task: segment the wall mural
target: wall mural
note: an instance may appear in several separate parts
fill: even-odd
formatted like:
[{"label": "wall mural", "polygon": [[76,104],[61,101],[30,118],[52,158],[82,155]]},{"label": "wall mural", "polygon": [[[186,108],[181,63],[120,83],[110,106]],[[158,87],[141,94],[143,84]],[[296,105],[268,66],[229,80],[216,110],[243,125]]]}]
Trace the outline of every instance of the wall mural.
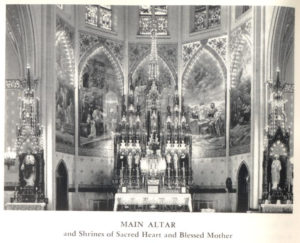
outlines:
[{"label": "wall mural", "polygon": [[[128,52],[129,58],[129,78],[131,78],[133,73],[137,70],[137,68],[141,63],[150,53],[150,49],[151,47],[149,42],[149,44],[139,43],[129,43],[129,48]],[[177,83],[177,64],[178,66],[177,57],[177,45],[175,44],[158,44],[157,47],[157,51],[158,49],[159,56],[164,63],[167,64],[168,68],[171,72],[174,79]]]},{"label": "wall mural", "polygon": [[194,41],[196,42],[192,42],[183,44],[182,48],[182,52],[183,66],[186,67],[186,66],[193,57],[198,50],[201,46],[201,42],[199,41]]},{"label": "wall mural", "polygon": [[80,141],[79,154],[89,156],[106,156],[108,155],[103,153],[110,153],[113,146],[112,143],[113,134],[116,128],[120,112],[122,93],[122,84],[116,81],[117,80],[117,72],[103,49],[100,49],[97,53],[91,56],[87,61],[82,70],[80,79],[81,81],[80,93],[79,122],[79,129]]},{"label": "wall mural", "polygon": [[251,22],[248,22],[240,27],[232,33],[232,42],[230,47],[231,51],[231,81],[230,104],[230,138],[229,142],[230,150],[230,155],[232,155],[250,152],[251,130],[251,93],[252,71],[252,56],[250,30]]},{"label": "wall mural", "polygon": [[[174,95],[176,83],[173,74],[170,70],[166,63],[159,57],[158,59],[159,71],[159,79],[158,88],[161,93],[161,110],[162,120],[164,120],[164,117],[167,111],[167,106],[172,105],[173,100],[172,98]],[[132,76],[132,84],[135,89],[135,98],[136,102],[140,105],[141,110],[141,114],[144,114],[146,102],[145,99],[146,98],[145,93],[145,89],[149,80],[149,62],[150,58],[148,56],[138,65]]]},{"label": "wall mural", "polygon": [[[216,52],[211,52],[205,46],[200,48],[193,58],[189,63],[183,76],[183,95],[186,112],[187,111],[193,138],[193,156],[198,157],[216,157],[225,156],[226,150],[225,140],[226,128],[225,106],[226,94],[226,72],[224,64]],[[226,38],[222,41],[224,46],[226,44]]]},{"label": "wall mural", "polygon": [[81,57],[86,53],[87,53],[96,46],[102,45],[107,47],[112,53],[118,62],[119,65],[122,66],[124,57],[124,47],[123,43],[113,40],[95,35],[93,35],[85,33],[80,32],[79,34],[80,46],[80,57]]},{"label": "wall mural", "polygon": [[57,77],[56,92],[56,151],[67,153],[74,153],[75,151],[74,137],[75,131],[75,124],[74,91],[74,75],[75,71],[74,60],[74,35],[71,27],[70,27],[59,18],[57,18],[56,29],[56,41],[55,45],[56,57],[56,73]]}]

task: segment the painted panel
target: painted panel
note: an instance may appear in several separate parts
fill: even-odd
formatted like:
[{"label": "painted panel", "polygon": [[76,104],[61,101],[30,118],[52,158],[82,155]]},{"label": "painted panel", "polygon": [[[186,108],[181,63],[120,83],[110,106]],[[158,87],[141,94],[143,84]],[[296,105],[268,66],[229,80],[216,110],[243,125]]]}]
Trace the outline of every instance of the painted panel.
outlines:
[{"label": "painted panel", "polygon": [[[226,69],[224,63],[217,51],[213,50],[210,46],[202,46],[189,62],[183,77],[183,91],[184,103],[187,111],[193,138],[193,158],[200,158],[225,156],[226,150],[225,142],[226,118],[225,114],[226,102]],[[222,46],[226,45],[226,38],[220,42]]]},{"label": "painted panel", "polygon": [[56,118],[55,122],[56,126],[56,151],[61,152],[74,154],[75,150],[75,115],[74,82],[74,75],[75,71],[74,60],[74,36],[72,28],[70,27],[59,18],[57,18],[56,31],[56,44],[55,42],[56,60],[55,71],[57,76],[56,85],[56,98],[55,102],[56,108]]},{"label": "painted panel", "polygon": [[80,139],[79,154],[87,156],[113,156],[112,145],[113,134],[116,128],[120,112],[122,94],[121,92],[123,83],[118,82],[117,73],[109,58],[106,54],[103,49],[100,48],[98,52],[92,55],[87,61],[82,70],[80,79],[81,81],[80,89],[79,124],[79,135]]},{"label": "painted panel", "polygon": [[[130,76],[132,76],[132,73],[136,71],[137,68],[140,64],[150,53],[150,47],[151,49],[150,43],[148,44],[136,43],[129,43],[129,66]],[[177,44],[158,44],[157,48],[159,56],[168,66],[173,75],[175,80],[177,80],[177,71],[178,67],[177,56]]]},{"label": "painted panel", "polygon": [[250,28],[250,22],[236,29],[232,34],[231,55],[231,78],[230,101],[230,138],[229,142],[230,150],[230,155],[246,153],[250,152],[251,130],[251,96],[252,70],[252,54],[249,30]]}]

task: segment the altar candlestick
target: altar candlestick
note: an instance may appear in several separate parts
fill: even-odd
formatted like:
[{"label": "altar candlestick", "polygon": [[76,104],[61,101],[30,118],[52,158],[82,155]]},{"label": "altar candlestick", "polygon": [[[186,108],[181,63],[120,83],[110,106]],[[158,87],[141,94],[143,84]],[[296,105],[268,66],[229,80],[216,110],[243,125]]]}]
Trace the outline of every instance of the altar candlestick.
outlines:
[{"label": "altar candlestick", "polygon": [[139,188],[139,167],[137,167],[137,185]]},{"label": "altar candlestick", "polygon": [[122,164],[121,163],[120,175],[120,186],[122,186],[123,182],[123,161],[121,162]]},{"label": "altar candlestick", "polygon": [[184,164],[182,169],[183,173],[183,183],[185,186],[185,169]]},{"label": "altar candlestick", "polygon": [[170,165],[168,163],[168,186],[170,189]]},{"label": "altar candlestick", "polygon": [[131,179],[131,167],[127,168],[129,169],[129,175],[128,173],[129,181],[129,185],[130,187],[132,182]]}]

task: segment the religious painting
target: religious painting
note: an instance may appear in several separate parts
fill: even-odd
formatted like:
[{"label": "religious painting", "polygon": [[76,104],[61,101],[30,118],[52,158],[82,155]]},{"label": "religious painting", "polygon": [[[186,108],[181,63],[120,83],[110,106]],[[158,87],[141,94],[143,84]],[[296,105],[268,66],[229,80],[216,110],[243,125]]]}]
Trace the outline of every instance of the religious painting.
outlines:
[{"label": "religious painting", "polygon": [[[173,102],[174,93],[176,84],[174,76],[170,69],[164,61],[160,58],[158,58],[159,74],[159,80],[157,84],[159,92],[160,92],[161,98],[160,102],[161,110],[162,122],[166,116],[167,108],[168,105],[172,106]],[[133,73],[132,78],[132,84],[134,88],[136,104],[140,105],[141,110],[141,114],[145,114],[146,98],[146,87],[148,86],[149,78],[149,65],[150,57],[148,56],[139,64]]]},{"label": "religious painting", "polygon": [[75,141],[74,137],[75,131],[75,121],[74,88],[74,72],[75,74],[74,61],[73,34],[69,27],[64,24],[64,22],[57,18],[56,45],[55,44],[56,52],[56,77],[57,81],[56,88],[56,117],[55,122],[56,126],[56,151],[60,152],[69,153],[74,153],[75,149]]},{"label": "religious painting", "polygon": [[252,67],[251,48],[248,42],[245,39],[240,46],[240,53],[234,55],[236,59],[232,60],[232,66],[235,66],[231,70],[231,80],[230,103],[230,138],[229,142],[230,150],[230,155],[245,153],[250,152],[251,130],[251,89],[252,71]]},{"label": "religious painting", "polygon": [[218,157],[225,156],[226,147],[225,144],[226,125],[225,106],[226,94],[225,90],[226,76],[224,68],[221,64],[221,61],[216,58],[216,54],[202,47],[197,53],[191,63],[188,67],[183,79],[183,94],[185,110],[187,112],[193,140],[193,157],[195,158]]},{"label": "religious painting", "polygon": [[80,144],[79,155],[96,156],[101,156],[108,152],[110,146],[108,144],[112,143],[113,135],[117,125],[122,95],[122,83],[118,82],[116,71],[107,56],[102,50],[99,53],[94,55],[88,59],[82,71],[82,75],[80,78],[81,85],[80,90],[79,125],[79,130]]}]

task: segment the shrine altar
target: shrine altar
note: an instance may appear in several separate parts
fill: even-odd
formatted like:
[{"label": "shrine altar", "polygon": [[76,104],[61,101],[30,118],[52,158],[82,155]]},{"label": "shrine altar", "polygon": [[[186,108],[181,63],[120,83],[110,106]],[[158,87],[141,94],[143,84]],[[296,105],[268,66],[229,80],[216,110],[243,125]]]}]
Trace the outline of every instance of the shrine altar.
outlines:
[{"label": "shrine altar", "polygon": [[114,210],[114,211],[118,211],[118,207],[121,205],[126,206],[133,205],[142,206],[147,205],[151,207],[160,206],[171,206],[175,205],[180,206],[186,206],[189,212],[192,212],[192,201],[191,194],[185,193],[179,194],[181,193],[161,193],[157,194],[141,193],[118,193],[115,195]]}]

